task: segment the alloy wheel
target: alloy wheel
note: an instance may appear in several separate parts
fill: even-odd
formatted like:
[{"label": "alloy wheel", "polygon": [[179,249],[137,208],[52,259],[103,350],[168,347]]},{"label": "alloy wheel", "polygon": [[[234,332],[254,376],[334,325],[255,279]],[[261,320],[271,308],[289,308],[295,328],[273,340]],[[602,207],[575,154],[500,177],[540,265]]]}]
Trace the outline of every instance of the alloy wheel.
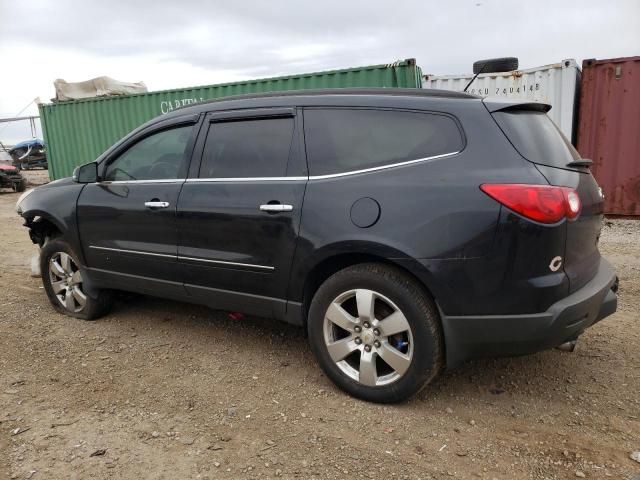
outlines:
[{"label": "alloy wheel", "polygon": [[62,306],[69,311],[77,313],[83,310],[88,299],[82,289],[82,275],[77,265],[71,256],[64,252],[58,252],[53,254],[50,258],[48,266],[50,283],[56,297]]},{"label": "alloy wheel", "polygon": [[387,385],[396,381],[405,374],[412,362],[414,348],[412,331],[407,319],[401,310],[389,299],[380,293],[367,289],[354,289],[341,294],[332,301],[325,314],[323,329],[325,343],[328,354],[342,372],[352,379],[366,386],[373,387]]}]

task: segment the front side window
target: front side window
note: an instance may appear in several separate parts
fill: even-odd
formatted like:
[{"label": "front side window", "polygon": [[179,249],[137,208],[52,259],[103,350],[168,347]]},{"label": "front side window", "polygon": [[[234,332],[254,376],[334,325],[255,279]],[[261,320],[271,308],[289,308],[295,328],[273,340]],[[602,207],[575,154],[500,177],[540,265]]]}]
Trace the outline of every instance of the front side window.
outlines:
[{"label": "front side window", "polygon": [[311,175],[323,175],[354,171],[440,155],[459,152],[463,147],[463,138],[455,121],[447,115],[401,111],[362,109],[321,109],[309,108],[304,111],[305,138],[310,171]]},{"label": "front side window", "polygon": [[211,124],[207,135],[199,177],[204,178],[240,178],[263,177],[279,177],[285,175],[291,146],[294,127],[294,118],[269,118],[234,121],[218,122]]},{"label": "front side window", "polygon": [[104,178],[107,181],[151,180],[184,178],[186,170],[186,159],[185,151],[191,137],[193,127],[189,125],[158,132],[144,138],[135,144],[120,155],[107,166]]}]

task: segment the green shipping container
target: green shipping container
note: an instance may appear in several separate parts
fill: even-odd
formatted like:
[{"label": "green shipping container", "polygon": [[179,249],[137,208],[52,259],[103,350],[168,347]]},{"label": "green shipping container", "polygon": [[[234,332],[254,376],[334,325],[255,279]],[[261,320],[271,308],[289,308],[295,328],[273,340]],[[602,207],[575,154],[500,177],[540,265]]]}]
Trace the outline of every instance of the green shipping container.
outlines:
[{"label": "green shipping container", "polygon": [[413,58],[387,65],[378,65],[240,82],[153,92],[125,96],[99,97],[81,100],[39,105],[40,116],[48,157],[49,175],[52,180],[70,176],[76,166],[92,161],[113,144],[131,131],[152,118],[184,106],[226,96],[277,91],[328,88],[369,87],[421,88],[421,71]]}]

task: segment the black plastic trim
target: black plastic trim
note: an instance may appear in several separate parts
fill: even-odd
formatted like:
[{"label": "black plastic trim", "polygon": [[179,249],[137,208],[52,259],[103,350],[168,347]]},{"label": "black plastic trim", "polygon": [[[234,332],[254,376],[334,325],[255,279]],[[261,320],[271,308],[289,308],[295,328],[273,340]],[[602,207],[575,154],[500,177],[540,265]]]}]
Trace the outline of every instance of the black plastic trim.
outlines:
[{"label": "black plastic trim", "polygon": [[447,368],[452,368],[471,358],[521,355],[533,353],[557,346],[579,335],[587,328],[616,311],[617,305],[617,297],[613,289],[617,279],[613,267],[602,257],[598,271],[594,278],[583,287],[572,294],[555,303],[545,312],[519,315],[447,316],[441,311],[441,315],[445,339],[447,363]]}]

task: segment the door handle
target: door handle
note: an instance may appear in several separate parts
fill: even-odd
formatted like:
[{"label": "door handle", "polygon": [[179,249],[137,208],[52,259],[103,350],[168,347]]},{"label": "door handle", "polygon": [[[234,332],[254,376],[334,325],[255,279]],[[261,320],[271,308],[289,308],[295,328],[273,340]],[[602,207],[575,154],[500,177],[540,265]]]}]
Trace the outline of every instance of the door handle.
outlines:
[{"label": "door handle", "polygon": [[264,204],[259,206],[261,211],[270,212],[288,212],[293,210],[293,206],[292,205],[284,204]]},{"label": "door handle", "polygon": [[170,206],[169,202],[161,201],[148,201],[144,203],[145,207],[150,208],[166,208]]}]

